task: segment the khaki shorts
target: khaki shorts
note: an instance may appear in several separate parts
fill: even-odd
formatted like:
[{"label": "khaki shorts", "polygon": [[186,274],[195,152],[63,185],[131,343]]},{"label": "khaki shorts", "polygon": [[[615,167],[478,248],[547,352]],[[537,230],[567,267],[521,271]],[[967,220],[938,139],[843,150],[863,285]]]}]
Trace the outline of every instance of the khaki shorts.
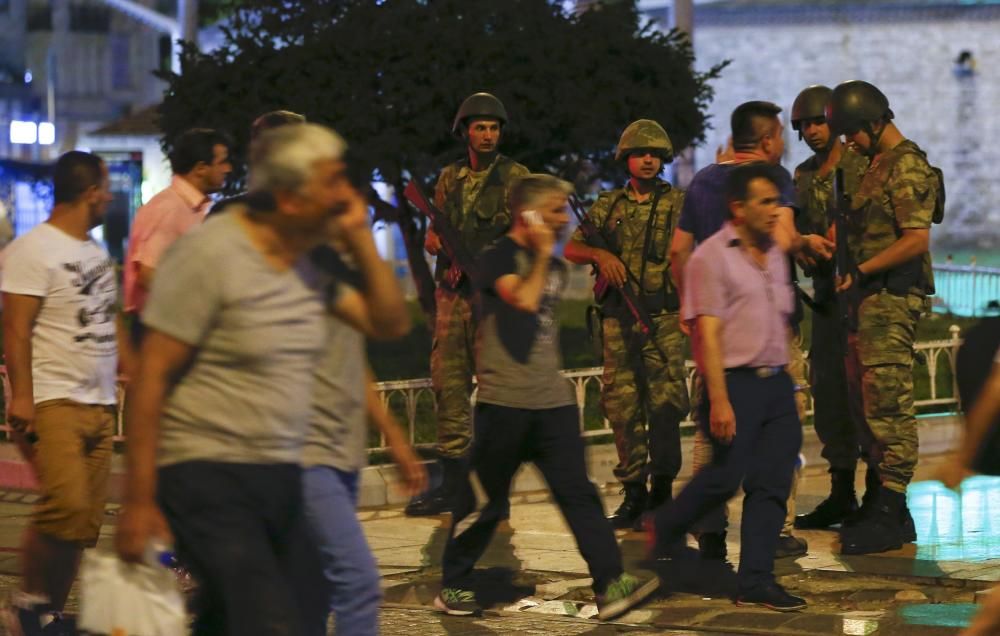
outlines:
[{"label": "khaki shorts", "polygon": [[33,523],[38,532],[49,537],[91,548],[96,544],[102,523],[108,488],[115,427],[116,411],[114,405],[87,405],[63,398],[37,403],[34,426],[38,439],[35,445],[35,467],[42,494],[41,499],[34,512]]}]

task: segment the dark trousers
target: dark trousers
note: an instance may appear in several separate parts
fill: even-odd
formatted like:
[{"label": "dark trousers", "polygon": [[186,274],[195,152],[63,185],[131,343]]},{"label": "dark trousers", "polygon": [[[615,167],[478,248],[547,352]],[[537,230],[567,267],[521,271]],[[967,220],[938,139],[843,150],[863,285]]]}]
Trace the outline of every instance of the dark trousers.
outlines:
[{"label": "dark trousers", "polygon": [[137,354],[141,348],[142,340],[145,332],[145,328],[143,324],[139,313],[129,312],[129,335],[130,341]]},{"label": "dark trousers", "polygon": [[[741,555],[738,575],[740,590],[747,590],[772,581],[774,555],[786,512],[786,503],[802,438],[802,431],[795,404],[793,383],[785,372],[766,378],[759,378],[751,371],[737,370],[727,372],[726,381],[730,399],[736,418],[736,435],[730,444],[719,443],[713,437],[713,458],[710,464],[697,473],[671,504],[667,504],[656,511],[656,526],[657,547],[662,550],[681,539],[692,526],[732,497],[742,482],[745,494],[741,530]],[[698,423],[708,428],[710,404],[704,399]]]},{"label": "dark trousers", "polygon": [[290,465],[237,464],[196,461],[163,467],[159,472],[158,499],[175,538],[178,557],[199,582],[193,635],[294,636],[302,634],[297,600],[301,591],[293,588],[293,561],[302,557],[297,551],[311,542],[303,524],[301,467]]},{"label": "dark trousers", "polygon": [[844,347],[847,341],[846,326],[834,306],[828,308],[826,314],[818,311],[813,312],[812,333],[810,352],[810,381],[814,402],[814,424],[815,430],[823,445],[822,456],[829,462],[831,471],[855,471],[861,452],[860,435],[864,428],[864,413],[859,390],[851,391],[848,384],[855,380],[848,377]]},{"label": "dark trousers", "polygon": [[574,536],[581,554],[589,567],[595,592],[602,593],[609,583],[623,573],[621,556],[612,528],[605,517],[600,498],[586,471],[583,441],[579,432],[577,407],[571,406],[540,410],[521,409],[478,403],[474,415],[474,438],[471,463],[489,500],[471,525],[461,523],[475,510],[476,501],[471,487],[466,488],[452,515],[453,522],[443,559],[443,582],[445,587],[460,587],[486,549],[502,517],[512,479],[522,462],[531,461],[539,468]]}]

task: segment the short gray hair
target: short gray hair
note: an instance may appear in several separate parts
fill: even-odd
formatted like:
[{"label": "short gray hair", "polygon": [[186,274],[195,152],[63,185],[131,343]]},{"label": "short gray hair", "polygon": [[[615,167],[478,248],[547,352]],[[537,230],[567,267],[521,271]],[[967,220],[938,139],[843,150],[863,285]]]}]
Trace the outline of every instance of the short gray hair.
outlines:
[{"label": "short gray hair", "polygon": [[272,192],[276,190],[297,191],[309,180],[314,163],[324,160],[339,160],[347,148],[346,142],[333,130],[320,125],[307,123],[293,126],[281,126],[266,132],[253,142],[250,153],[249,188],[251,192]]},{"label": "short gray hair", "polygon": [[508,197],[508,207],[512,214],[517,215],[521,210],[534,208],[538,201],[548,195],[555,193],[567,196],[574,191],[572,184],[549,174],[539,173],[531,173],[516,179],[512,185]]}]

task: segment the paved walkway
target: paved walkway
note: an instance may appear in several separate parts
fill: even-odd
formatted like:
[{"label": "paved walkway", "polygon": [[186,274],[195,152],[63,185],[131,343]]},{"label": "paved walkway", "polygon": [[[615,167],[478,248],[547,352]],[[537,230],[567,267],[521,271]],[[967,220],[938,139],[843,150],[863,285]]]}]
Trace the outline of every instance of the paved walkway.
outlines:
[{"label": "paved walkway", "polygon": [[[480,620],[448,618],[427,609],[437,591],[440,570],[437,566],[447,531],[448,517],[409,519],[396,507],[362,510],[359,515],[382,570],[386,604],[382,619],[384,634],[595,634],[647,633],[812,634],[905,634],[909,636],[952,634],[975,612],[974,595],[1000,578],[1000,519],[1000,480],[977,478],[967,482],[960,497],[931,481],[913,485],[909,497],[919,536],[918,543],[895,552],[861,557],[840,556],[834,532],[801,532],[810,544],[810,553],[800,559],[779,561],[778,574],[786,588],[809,599],[807,611],[789,614],[735,607],[729,599],[734,583],[733,569],[692,559],[664,570],[664,593],[615,624],[602,625],[588,618],[595,612],[585,566],[558,511],[543,492],[514,496],[510,522],[501,528],[481,564],[482,598],[493,608]],[[16,581],[18,541],[35,495],[10,491],[0,494],[0,588],[7,588]],[[806,512],[822,499],[829,484],[821,466],[808,468],[800,485],[798,506]],[[627,564],[633,566],[645,555],[645,536],[627,531],[618,535]],[[739,505],[733,505],[729,549],[732,562],[738,562]],[[110,505],[101,545],[109,548],[117,507]],[[941,459],[922,458],[918,477],[929,478]],[[605,489],[605,508],[614,509],[620,497],[615,489]]]}]

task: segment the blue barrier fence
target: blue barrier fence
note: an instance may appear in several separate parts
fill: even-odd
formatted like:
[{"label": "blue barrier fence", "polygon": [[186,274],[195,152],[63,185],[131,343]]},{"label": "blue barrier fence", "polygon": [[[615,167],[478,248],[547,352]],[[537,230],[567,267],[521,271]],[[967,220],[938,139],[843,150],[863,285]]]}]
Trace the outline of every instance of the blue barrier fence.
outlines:
[{"label": "blue barrier fence", "polygon": [[974,265],[957,265],[948,263],[933,266],[936,291],[934,299],[934,311],[963,316],[976,317],[1000,313],[1000,268]]}]

